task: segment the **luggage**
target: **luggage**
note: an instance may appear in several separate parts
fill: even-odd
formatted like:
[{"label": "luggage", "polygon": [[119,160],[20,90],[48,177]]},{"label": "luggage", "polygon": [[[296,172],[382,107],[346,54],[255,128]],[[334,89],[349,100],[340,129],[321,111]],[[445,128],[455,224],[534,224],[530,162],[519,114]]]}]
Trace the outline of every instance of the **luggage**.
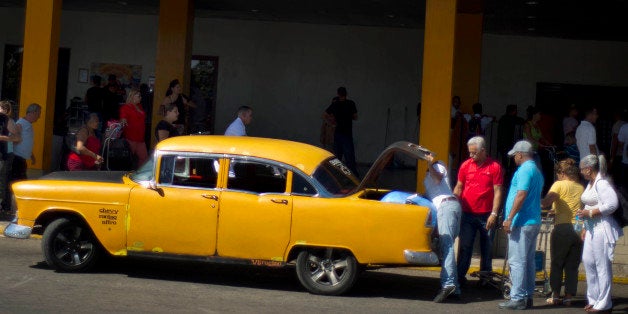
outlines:
[{"label": "luggage", "polygon": [[133,169],[133,157],[128,143],[125,139],[119,138],[117,139],[107,139],[103,146],[103,150],[102,154],[104,161],[103,170],[122,171],[129,171]]}]

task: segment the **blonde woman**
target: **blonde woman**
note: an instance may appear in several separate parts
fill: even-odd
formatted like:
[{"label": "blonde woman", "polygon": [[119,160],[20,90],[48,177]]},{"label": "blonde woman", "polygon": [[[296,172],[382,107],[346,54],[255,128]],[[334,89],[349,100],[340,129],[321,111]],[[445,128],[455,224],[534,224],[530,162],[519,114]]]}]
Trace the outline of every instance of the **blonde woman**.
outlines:
[{"label": "blonde woman", "polygon": [[[574,229],[580,226],[576,217],[576,212],[582,207],[580,198],[584,190],[583,186],[579,183],[579,170],[575,159],[568,158],[557,163],[555,169],[557,179],[541,202],[543,209],[551,206],[554,217],[554,227],[550,236],[551,259],[550,284],[553,296],[545,301],[550,305],[563,305],[570,306],[573,297],[576,293],[578,280],[578,269],[582,254],[582,241],[580,235],[580,230]],[[564,299],[560,299],[561,285],[564,273]]]},{"label": "blonde woman", "polygon": [[138,167],[142,165],[147,159],[147,148],[145,142],[145,121],[146,115],[140,102],[141,100],[141,95],[138,89],[132,89],[128,95],[126,104],[120,108],[120,121],[124,127],[123,136],[128,142],[131,152],[136,158]]}]

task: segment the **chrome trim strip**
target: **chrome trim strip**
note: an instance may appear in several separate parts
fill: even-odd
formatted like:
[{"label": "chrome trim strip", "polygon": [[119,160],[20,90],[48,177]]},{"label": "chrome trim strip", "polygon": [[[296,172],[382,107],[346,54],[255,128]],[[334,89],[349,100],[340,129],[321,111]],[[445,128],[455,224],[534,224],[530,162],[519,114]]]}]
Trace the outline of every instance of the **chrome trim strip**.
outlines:
[{"label": "chrome trim strip", "polygon": [[4,236],[13,238],[22,239],[26,239],[30,237],[32,230],[32,228],[24,226],[19,225],[15,223],[11,223],[5,228],[4,232]]},{"label": "chrome trim strip", "polygon": [[440,264],[437,254],[431,251],[429,252],[418,252],[406,249],[404,252],[404,257],[407,262],[411,264],[423,266],[436,266]]}]

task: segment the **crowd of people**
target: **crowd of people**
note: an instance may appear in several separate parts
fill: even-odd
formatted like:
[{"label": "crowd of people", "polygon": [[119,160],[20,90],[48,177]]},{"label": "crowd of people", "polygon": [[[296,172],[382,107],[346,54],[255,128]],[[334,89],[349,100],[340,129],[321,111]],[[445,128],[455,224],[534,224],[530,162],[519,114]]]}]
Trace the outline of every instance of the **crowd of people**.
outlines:
[{"label": "crowd of people", "polygon": [[[550,240],[551,254],[550,283],[553,295],[545,301],[550,305],[570,305],[577,291],[578,266],[583,262],[587,277],[587,312],[608,311],[611,307],[612,262],[615,243],[622,234],[622,229],[612,216],[619,204],[616,188],[628,185],[628,114],[621,112],[613,125],[610,166],[614,173],[607,175],[607,163],[597,144],[596,123],[598,116],[597,108],[585,108],[582,121],[577,121],[579,110],[572,106],[563,121],[564,148],[568,158],[554,161],[552,177],[543,173],[542,149],[555,146],[544,136],[540,124],[540,111],[533,107],[527,108],[528,120],[518,118],[516,105],[507,105],[505,114],[498,121],[497,160],[490,156],[484,132],[495,119],[482,114],[482,104],[473,104],[473,115],[462,114],[460,107],[460,97],[452,98],[452,139],[457,139],[460,145],[466,144],[464,151],[453,146],[451,162],[460,162],[453,176],[456,182],[452,189],[447,165],[427,155],[428,169],[424,181],[426,199],[430,200],[437,212],[436,218],[442,264],[441,288],[433,301],[441,303],[451,297],[459,297],[466,285],[476,234],[480,236],[480,271],[492,272],[492,248],[496,229],[501,226],[508,237],[508,261],[512,283],[509,301],[498,304],[501,309],[531,309],[535,283],[535,247],[540,228],[542,209],[546,209],[555,218]],[[123,135],[138,167],[148,158],[147,135],[152,133],[158,141],[187,133],[188,112],[196,106],[183,92],[179,80],[171,80],[160,107],[162,118],[151,133],[146,130],[149,103],[143,102],[144,94],[138,89],[123,90],[114,77],[110,76],[107,85],[100,87],[100,77],[93,77],[94,86],[87,91],[85,102],[89,111],[76,134],[76,139],[66,161],[67,170],[96,170],[103,161],[102,150],[107,120],[116,120],[122,127]],[[12,102],[0,100],[0,205],[7,210],[9,196],[7,187],[11,181],[26,179],[27,159],[34,163],[32,124],[39,119],[41,108],[38,104],[29,104],[25,116],[14,122],[11,116]],[[352,124],[357,118],[356,103],[347,98],[346,87],[338,87],[336,96],[324,112],[322,142],[357,175]],[[223,133],[228,136],[247,136],[246,127],[253,120],[253,110],[250,106],[239,106],[235,119]],[[457,259],[453,248],[456,237],[459,241]],[[544,185],[551,184],[545,196]]]},{"label": "crowd of people", "polygon": [[[497,141],[497,161],[486,156],[487,146],[482,133],[471,132],[471,119],[461,111],[460,98],[456,96],[452,100],[452,141],[450,161],[458,181],[453,191],[463,211],[458,226],[445,226],[454,237],[458,229],[459,245],[456,276],[442,271],[442,281],[450,283],[442,287],[434,300],[441,303],[451,295],[458,296],[466,283],[466,275],[476,233],[480,234],[480,271],[491,271],[491,245],[496,221],[502,207],[501,190],[505,183],[510,185],[503,204],[502,228],[508,236],[508,261],[512,283],[509,301],[498,304],[501,309],[526,309],[532,307],[536,271],[535,248],[541,223],[542,208],[546,210],[553,223],[550,239],[550,283],[552,294],[545,302],[551,306],[563,305],[570,306],[577,291],[578,267],[583,262],[587,278],[586,305],[584,310],[588,312],[602,312],[611,310],[612,263],[614,248],[618,238],[622,236],[622,227],[611,215],[619,206],[618,193],[623,193],[628,183],[628,112],[624,109],[616,112],[611,135],[610,164],[599,147],[596,126],[599,115],[596,107],[579,108],[574,105],[570,106],[562,122],[562,143],[558,146],[548,139],[540,123],[541,113],[535,106],[528,107],[526,120],[517,116],[517,105],[507,105],[505,114],[498,120]],[[450,268],[447,256],[441,244],[443,269]],[[463,145],[466,138],[467,150],[456,149]],[[481,116],[474,105],[474,118]],[[434,162],[428,158],[431,174]],[[456,216],[458,211],[452,209],[449,215]],[[543,171],[549,165],[551,172]],[[426,195],[430,193],[426,183]]]},{"label": "crowd of people", "polygon": [[32,124],[38,120],[41,114],[41,105],[34,103],[28,106],[24,117],[19,118],[17,122],[13,120],[12,113],[13,101],[4,100],[0,102],[0,206],[2,211],[10,211],[11,207],[11,196],[9,187],[12,182],[27,179],[27,160],[30,160],[33,165],[35,162],[35,157],[32,151],[34,143],[34,136]]}]

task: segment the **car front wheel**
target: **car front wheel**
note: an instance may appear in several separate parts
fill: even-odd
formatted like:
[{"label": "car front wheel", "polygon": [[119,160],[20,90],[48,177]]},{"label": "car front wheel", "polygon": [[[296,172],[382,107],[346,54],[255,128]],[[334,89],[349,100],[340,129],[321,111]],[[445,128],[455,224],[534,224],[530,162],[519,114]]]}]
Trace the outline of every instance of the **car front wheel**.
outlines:
[{"label": "car front wheel", "polygon": [[297,275],[302,285],[311,293],[325,295],[339,295],[345,292],[351,288],[357,279],[358,267],[356,260],[351,253],[347,251],[328,249],[319,249],[305,250],[299,253],[297,260],[296,267]]},{"label": "car front wheel", "polygon": [[57,270],[69,272],[80,272],[89,270],[95,265],[101,253],[99,244],[90,229],[86,227],[83,223],[65,218],[61,218],[54,221],[48,225],[44,232],[42,242],[42,248],[46,260],[49,265]]}]

